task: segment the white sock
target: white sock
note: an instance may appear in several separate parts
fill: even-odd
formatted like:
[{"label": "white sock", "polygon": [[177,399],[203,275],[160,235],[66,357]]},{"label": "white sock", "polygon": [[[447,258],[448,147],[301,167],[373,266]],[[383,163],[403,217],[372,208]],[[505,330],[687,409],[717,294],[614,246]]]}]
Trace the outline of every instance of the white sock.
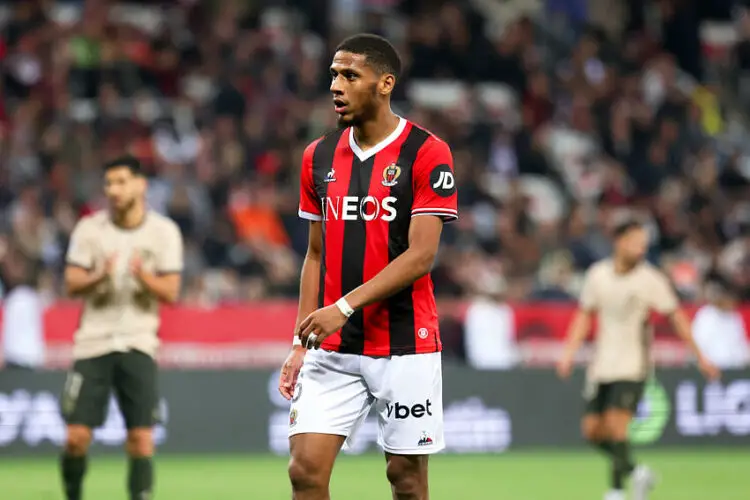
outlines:
[{"label": "white sock", "polygon": [[607,500],[625,500],[625,494],[624,490],[611,490],[605,495],[604,499]]}]

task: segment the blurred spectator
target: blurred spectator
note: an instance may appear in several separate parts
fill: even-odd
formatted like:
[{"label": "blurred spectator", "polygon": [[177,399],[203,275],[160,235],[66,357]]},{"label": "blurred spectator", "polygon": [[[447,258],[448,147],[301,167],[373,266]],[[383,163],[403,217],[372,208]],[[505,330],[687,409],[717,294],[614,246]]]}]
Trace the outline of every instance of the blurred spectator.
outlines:
[{"label": "blurred spectator", "polygon": [[477,293],[470,303],[466,313],[464,329],[464,337],[466,360],[469,365],[477,369],[490,370],[506,370],[514,367],[520,362],[520,357],[515,340],[515,328],[514,313],[512,309],[505,301],[506,286],[502,278],[488,274],[483,276],[477,285]]},{"label": "blurred spectator", "polygon": [[718,367],[722,369],[737,369],[747,367],[750,363],[750,347],[743,318],[737,308],[738,303],[736,294],[729,283],[717,275],[707,283],[706,292],[708,303],[699,309],[693,321],[693,332],[696,343],[707,358]]},{"label": "blurred spectator", "polygon": [[36,369],[43,366],[45,359],[45,347],[43,321],[43,306],[41,296],[37,290],[38,282],[37,264],[18,249],[13,248],[3,240],[0,259],[2,266],[2,279],[5,289],[3,304],[2,338],[4,363],[6,368],[27,369]]},{"label": "blurred spectator", "polygon": [[541,263],[540,272],[539,286],[531,295],[531,299],[537,301],[546,302],[550,301],[557,302],[575,302],[576,298],[572,293],[572,259],[566,252],[557,252],[549,256],[546,262]]}]

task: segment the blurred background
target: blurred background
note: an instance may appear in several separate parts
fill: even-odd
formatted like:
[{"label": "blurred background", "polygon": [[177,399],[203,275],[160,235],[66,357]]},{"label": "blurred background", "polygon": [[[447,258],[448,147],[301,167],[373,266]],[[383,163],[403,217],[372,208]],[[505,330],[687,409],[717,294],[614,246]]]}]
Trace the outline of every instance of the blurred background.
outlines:
[{"label": "blurred background", "polygon": [[[654,318],[656,360],[662,383],[651,385],[641,409],[641,441],[649,444],[750,445],[750,374],[746,324],[750,314],[750,210],[750,11],[742,0],[181,0],[164,1],[22,0],[0,2],[0,275],[2,279],[2,359],[7,370],[0,373],[0,454],[49,453],[64,432],[54,410],[80,309],[62,295],[61,280],[69,234],[79,218],[103,207],[100,165],[125,151],[138,156],[150,174],[149,206],[177,220],[187,244],[182,303],[164,310],[160,362],[164,368],[164,404],[172,417],[163,430],[163,449],[183,452],[286,451],[286,409],[274,394],[274,372],[288,352],[295,318],[299,271],[307,240],[307,224],[297,218],[300,156],[306,144],[335,126],[327,70],[334,46],[346,35],[362,30],[382,34],[397,44],[407,68],[393,99],[394,110],[444,138],[454,150],[461,220],[446,227],[434,274],[446,351],[446,400],[451,451],[502,451],[511,446],[577,446],[578,385],[556,382],[550,368],[558,357],[585,268],[610,252],[609,231],[623,217],[634,214],[646,220],[651,237],[650,260],[669,275],[695,321],[696,337],[716,363],[731,370],[722,383],[706,387],[690,367],[691,359],[662,318]],[[121,425],[114,411],[98,438],[102,446],[120,445]],[[370,448],[375,430],[373,421],[365,428],[360,452]],[[193,388],[205,388],[210,405],[194,400]],[[510,498],[559,498],[550,494],[511,494]],[[19,491],[15,499],[58,498]],[[732,489],[722,497],[713,486],[713,497],[746,498]],[[550,397],[560,417],[550,425]],[[670,498],[688,500],[695,486]],[[506,370],[494,376],[478,370]]]}]

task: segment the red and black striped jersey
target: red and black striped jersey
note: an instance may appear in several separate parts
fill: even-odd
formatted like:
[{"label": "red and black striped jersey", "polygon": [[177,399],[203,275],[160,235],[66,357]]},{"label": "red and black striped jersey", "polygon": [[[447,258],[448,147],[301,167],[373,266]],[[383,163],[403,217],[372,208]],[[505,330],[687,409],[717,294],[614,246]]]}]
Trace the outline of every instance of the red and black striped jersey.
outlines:
[{"label": "red and black striped jersey", "polygon": [[[323,222],[323,249],[318,300],[320,308],[329,305],[372,278],[408,248],[408,233],[412,217],[426,215],[438,216],[445,221],[455,220],[458,216],[452,154],[447,143],[401,117],[397,130],[376,146],[364,152],[357,144],[351,128],[337,131],[318,139],[307,147],[303,155],[299,215],[305,219]],[[436,352],[442,349],[432,280],[429,273],[382,302],[367,306],[352,315],[342,329],[329,337],[322,344],[322,349],[372,356],[385,356]]]}]

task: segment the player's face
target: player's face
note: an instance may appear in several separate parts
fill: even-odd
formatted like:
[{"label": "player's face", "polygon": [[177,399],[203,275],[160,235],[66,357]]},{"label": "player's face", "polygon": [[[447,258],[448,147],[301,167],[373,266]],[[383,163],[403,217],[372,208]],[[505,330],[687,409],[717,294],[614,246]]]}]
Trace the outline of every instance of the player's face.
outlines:
[{"label": "player's face", "polygon": [[631,264],[636,264],[644,258],[648,249],[648,234],[644,228],[634,228],[629,231],[620,238],[617,245],[617,250],[620,255]]},{"label": "player's face", "polygon": [[394,75],[387,74],[379,74],[366,62],[366,56],[343,51],[339,51],[335,54],[330,68],[331,82],[330,90],[333,95],[334,109],[338,117],[338,123],[340,127],[356,126],[376,116],[380,106],[387,102],[387,98],[392,90],[395,83]]},{"label": "player's face", "polygon": [[145,180],[141,177],[134,175],[130,169],[126,167],[109,169],[105,174],[104,183],[104,191],[112,209],[119,211],[123,211],[128,210],[143,196],[145,188]]}]

